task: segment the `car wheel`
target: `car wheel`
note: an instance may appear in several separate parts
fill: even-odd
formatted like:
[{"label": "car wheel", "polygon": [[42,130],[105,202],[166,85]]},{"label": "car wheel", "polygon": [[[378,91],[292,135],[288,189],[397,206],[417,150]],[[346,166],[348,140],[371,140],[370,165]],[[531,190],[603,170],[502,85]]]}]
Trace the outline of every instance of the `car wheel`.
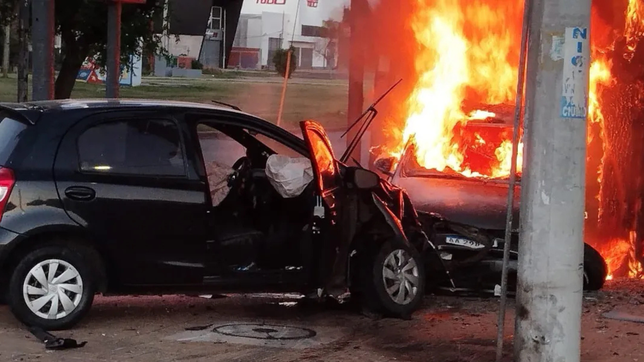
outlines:
[{"label": "car wheel", "polygon": [[26,255],[17,265],[11,278],[9,287],[8,302],[15,317],[28,326],[37,326],[47,330],[58,330],[71,328],[83,318],[90,308],[95,294],[95,283],[88,260],[82,253],[80,248],[72,248],[60,245],[39,248]]},{"label": "car wheel", "polygon": [[584,290],[593,291],[600,290],[603,286],[607,276],[608,270],[606,262],[599,252],[588,244],[584,244],[584,281],[583,279]]},{"label": "car wheel", "polygon": [[425,286],[425,269],[419,253],[414,248],[399,242],[385,242],[378,248],[374,248],[364,256],[361,273],[364,277],[360,281],[360,288],[362,292],[362,303],[374,312],[382,313],[386,315],[405,318],[410,316],[420,305],[423,299]]}]

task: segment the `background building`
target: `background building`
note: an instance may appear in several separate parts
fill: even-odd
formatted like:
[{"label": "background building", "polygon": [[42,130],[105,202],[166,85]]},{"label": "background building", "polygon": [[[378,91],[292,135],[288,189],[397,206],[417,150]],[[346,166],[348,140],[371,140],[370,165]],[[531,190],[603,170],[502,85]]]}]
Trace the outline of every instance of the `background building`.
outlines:
[{"label": "background building", "polygon": [[[292,45],[295,49],[299,69],[323,69],[336,68],[338,48],[337,40],[325,37],[322,30],[325,21],[330,20],[341,21],[344,7],[348,5],[349,0],[168,0],[169,14],[169,24],[162,21],[154,22],[158,33],[163,33],[164,46],[174,57],[188,57],[196,59],[206,68],[220,68],[226,64],[231,68],[259,69],[272,67],[272,56],[277,49],[285,49]],[[167,25],[164,31],[163,24]]]},{"label": "background building", "polygon": [[[185,56],[199,60],[204,67],[213,68],[223,67],[230,53],[235,35],[243,0],[168,0],[169,16],[169,23],[160,20],[155,22],[156,32],[163,35],[163,45],[174,57]],[[226,31],[231,28],[234,31]],[[162,28],[165,23],[166,29]]]},{"label": "background building", "polygon": [[244,0],[239,21],[235,35],[229,67],[250,68],[272,68],[272,58],[275,51],[279,49],[286,49],[292,45],[295,49],[299,69],[326,68],[334,68],[337,60],[337,40],[324,37],[322,28],[326,20],[341,20],[344,6],[348,4],[348,0]]}]

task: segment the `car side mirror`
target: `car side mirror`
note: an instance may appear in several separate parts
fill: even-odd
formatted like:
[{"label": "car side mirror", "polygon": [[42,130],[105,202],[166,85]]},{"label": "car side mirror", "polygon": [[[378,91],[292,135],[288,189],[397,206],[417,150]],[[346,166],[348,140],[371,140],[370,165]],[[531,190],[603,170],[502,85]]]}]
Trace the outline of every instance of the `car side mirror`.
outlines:
[{"label": "car side mirror", "polygon": [[356,187],[360,189],[372,189],[376,187],[380,184],[380,176],[373,172],[365,169],[359,168],[355,168],[353,176],[353,180]]},{"label": "car side mirror", "polygon": [[395,157],[384,157],[386,158],[381,158],[377,159],[374,163],[375,168],[379,171],[389,176],[393,175],[392,169],[394,164],[395,164]]}]

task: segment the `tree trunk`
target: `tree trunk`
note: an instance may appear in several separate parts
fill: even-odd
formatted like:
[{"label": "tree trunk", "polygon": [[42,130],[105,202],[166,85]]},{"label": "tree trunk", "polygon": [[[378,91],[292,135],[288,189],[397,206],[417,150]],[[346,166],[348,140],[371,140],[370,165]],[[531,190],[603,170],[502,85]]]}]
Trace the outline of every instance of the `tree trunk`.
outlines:
[{"label": "tree trunk", "polygon": [[56,79],[55,86],[55,99],[63,99],[70,98],[74,86],[80,69],[86,56],[81,58],[76,54],[72,55],[66,52],[61,67],[60,71]]},{"label": "tree trunk", "polygon": [[55,82],[55,99],[65,99],[70,98],[80,69],[83,63],[89,54],[89,49],[84,37],[76,38],[74,34],[70,30],[64,31],[62,33],[63,45],[61,50],[63,57],[60,71]]}]

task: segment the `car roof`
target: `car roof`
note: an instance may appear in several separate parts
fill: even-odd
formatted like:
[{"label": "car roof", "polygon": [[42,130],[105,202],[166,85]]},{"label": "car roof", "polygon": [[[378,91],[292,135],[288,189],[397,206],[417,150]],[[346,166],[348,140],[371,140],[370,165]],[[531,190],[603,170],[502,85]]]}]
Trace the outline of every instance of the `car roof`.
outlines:
[{"label": "car roof", "polygon": [[208,110],[221,110],[232,113],[247,114],[229,107],[212,104],[179,101],[159,100],[137,99],[63,99],[59,100],[35,101],[20,103],[16,103],[4,102],[0,103],[0,108],[18,113],[30,122],[34,124],[41,113],[91,109],[98,110],[159,107],[168,108],[186,108]]}]

